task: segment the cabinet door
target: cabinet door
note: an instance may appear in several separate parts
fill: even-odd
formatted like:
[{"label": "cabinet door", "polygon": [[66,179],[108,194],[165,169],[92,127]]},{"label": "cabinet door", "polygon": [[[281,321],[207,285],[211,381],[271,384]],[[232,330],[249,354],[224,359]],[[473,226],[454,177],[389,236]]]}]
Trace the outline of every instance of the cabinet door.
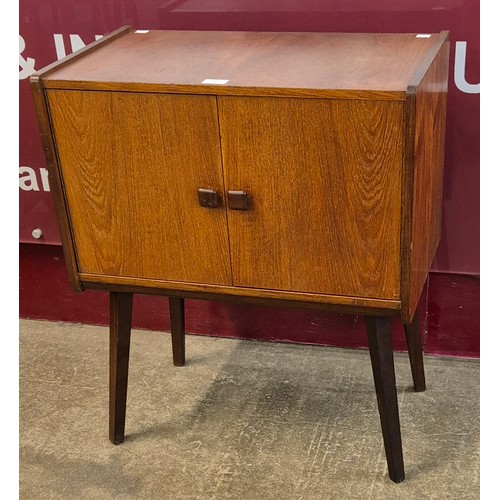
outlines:
[{"label": "cabinet door", "polygon": [[400,292],[400,228],[403,107],[401,102],[285,98],[219,97],[219,114],[226,190],[244,190],[249,196],[249,210],[227,210],[234,285],[240,286],[374,298],[397,299]]},{"label": "cabinet door", "polygon": [[71,226],[76,247],[79,271],[86,273],[230,285],[230,276],[226,218],[224,208],[207,208],[199,206],[197,188],[213,189],[222,195],[223,185],[216,101],[215,97],[105,92],[48,90],[48,99],[68,206]]}]

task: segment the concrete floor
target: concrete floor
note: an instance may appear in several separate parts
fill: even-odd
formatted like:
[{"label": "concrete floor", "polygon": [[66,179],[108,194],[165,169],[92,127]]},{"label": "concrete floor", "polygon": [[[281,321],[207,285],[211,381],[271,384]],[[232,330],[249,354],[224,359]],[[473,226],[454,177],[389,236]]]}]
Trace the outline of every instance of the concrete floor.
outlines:
[{"label": "concrete floor", "polygon": [[325,347],[266,343],[187,336],[187,366],[179,368],[172,366],[169,334],[133,330],[132,339],[126,442],[115,447],[107,439],[108,341],[107,328],[22,320],[20,324],[20,499],[232,499],[244,500],[347,499],[479,499],[479,362],[426,357],[427,392],[412,393],[410,368],[406,355],[396,354],[396,370],[407,480],[397,486],[388,479],[368,352]]}]

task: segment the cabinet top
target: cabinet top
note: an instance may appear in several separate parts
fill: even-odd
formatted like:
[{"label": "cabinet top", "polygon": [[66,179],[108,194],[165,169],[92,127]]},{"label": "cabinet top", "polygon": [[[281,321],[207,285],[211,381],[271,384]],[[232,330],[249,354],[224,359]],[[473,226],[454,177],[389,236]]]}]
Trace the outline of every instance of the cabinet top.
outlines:
[{"label": "cabinet top", "polygon": [[36,74],[47,88],[110,90],[238,95],[295,95],[308,97],[405,99],[408,88],[417,86],[443,43],[448,41],[448,32],[433,34],[422,33],[386,34],[263,32],[168,31],[135,30],[124,27],[62,60],[51,65]]}]

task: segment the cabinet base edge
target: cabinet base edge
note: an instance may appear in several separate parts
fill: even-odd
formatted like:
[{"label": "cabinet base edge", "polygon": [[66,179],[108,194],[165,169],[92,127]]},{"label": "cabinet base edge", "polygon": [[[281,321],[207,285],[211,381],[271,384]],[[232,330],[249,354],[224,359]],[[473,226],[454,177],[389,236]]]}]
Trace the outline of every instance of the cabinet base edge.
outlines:
[{"label": "cabinet base edge", "polygon": [[79,276],[84,288],[114,291],[123,291],[142,294],[175,296],[191,299],[240,302],[274,306],[284,306],[294,308],[303,308],[322,309],[351,314],[363,314],[393,316],[399,316],[401,312],[401,304],[400,300],[377,299],[309,293],[293,292],[215,285],[198,284],[157,280],[80,273]]}]

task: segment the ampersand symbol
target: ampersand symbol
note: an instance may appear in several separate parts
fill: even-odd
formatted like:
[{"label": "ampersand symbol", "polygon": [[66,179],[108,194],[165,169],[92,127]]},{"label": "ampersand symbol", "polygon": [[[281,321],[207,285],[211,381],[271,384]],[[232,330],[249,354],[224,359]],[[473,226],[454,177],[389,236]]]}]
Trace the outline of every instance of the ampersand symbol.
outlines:
[{"label": "ampersand symbol", "polygon": [[22,36],[19,35],[19,65],[21,69],[19,72],[19,80],[24,79],[28,77],[35,72],[34,63],[35,65],[35,60],[29,57],[25,59],[21,55],[25,48],[25,42]]}]

